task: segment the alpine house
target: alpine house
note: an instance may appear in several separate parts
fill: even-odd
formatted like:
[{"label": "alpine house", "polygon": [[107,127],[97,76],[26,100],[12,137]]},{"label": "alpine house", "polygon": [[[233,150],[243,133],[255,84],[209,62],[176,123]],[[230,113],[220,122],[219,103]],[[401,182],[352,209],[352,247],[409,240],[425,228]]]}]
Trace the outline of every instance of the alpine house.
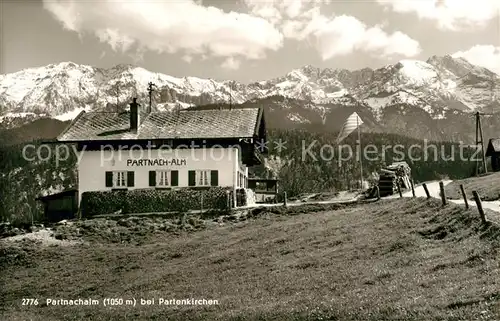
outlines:
[{"label": "alpine house", "polygon": [[81,112],[57,138],[57,143],[76,144],[76,149],[80,152],[78,164],[78,201],[84,192],[95,191],[125,190],[151,188],[168,189],[220,186],[232,188],[236,205],[236,189],[248,187],[248,167],[262,163],[262,155],[268,151],[260,148],[266,140],[265,122],[262,108],[198,109],[191,109],[169,112],[143,110],[134,98],[129,111],[119,112]]}]

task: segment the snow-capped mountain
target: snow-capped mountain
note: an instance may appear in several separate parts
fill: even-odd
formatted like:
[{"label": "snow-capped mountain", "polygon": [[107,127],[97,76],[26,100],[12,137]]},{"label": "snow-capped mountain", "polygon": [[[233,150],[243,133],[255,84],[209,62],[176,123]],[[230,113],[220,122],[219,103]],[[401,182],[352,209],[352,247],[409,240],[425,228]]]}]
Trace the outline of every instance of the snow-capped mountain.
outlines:
[{"label": "snow-capped mountain", "polygon": [[343,105],[363,104],[371,107],[373,111],[378,112],[385,107],[400,104],[405,104],[419,107],[430,113],[440,113],[444,110],[482,111],[496,109],[500,112],[500,76],[484,68],[472,65],[463,58],[441,57],[433,56],[425,62],[416,60],[403,60],[394,65],[390,65],[374,70],[367,68],[361,70],[351,71],[343,69],[321,69],[308,66],[292,71],[284,77],[267,81],[259,82],[260,89],[264,91],[263,96],[277,95],[320,103],[335,103]]},{"label": "snow-capped mountain", "polygon": [[[0,76],[0,115],[7,117],[21,113],[47,114],[61,120],[72,119],[82,110],[114,108],[118,105],[127,104],[132,96],[146,97],[146,89],[149,81],[154,82],[157,87],[155,101],[162,101],[155,106],[160,109],[174,107],[176,103],[182,106],[187,106],[229,100],[231,82],[217,82],[212,80],[193,77],[177,78],[162,74],[150,72],[142,68],[126,65],[119,65],[109,69],[103,69],[67,62],[54,65],[49,65],[45,67],[27,69],[17,72]],[[245,100],[239,92],[235,91],[232,96],[236,102]]]},{"label": "snow-capped mountain", "polygon": [[[0,123],[15,123],[13,119],[21,117],[31,118],[45,115],[62,120],[72,119],[82,110],[100,110],[121,108],[127,105],[132,97],[136,96],[147,105],[147,83],[152,82],[157,86],[154,95],[154,107],[160,110],[216,103],[239,103],[275,96],[279,96],[306,101],[304,108],[314,109],[316,104],[320,110],[323,103],[347,106],[363,105],[371,109],[377,119],[387,107],[405,105],[417,107],[427,112],[434,118],[442,117],[445,110],[477,111],[500,111],[500,76],[484,68],[472,65],[462,58],[442,57],[433,56],[426,61],[406,60],[374,70],[369,68],[353,71],[342,69],[320,69],[309,65],[296,69],[281,77],[249,84],[244,84],[233,81],[219,81],[194,77],[177,78],[130,65],[119,65],[109,69],[104,69],[67,62],[43,67],[26,69],[15,73],[0,75]],[[303,121],[296,117],[298,122]]]}]

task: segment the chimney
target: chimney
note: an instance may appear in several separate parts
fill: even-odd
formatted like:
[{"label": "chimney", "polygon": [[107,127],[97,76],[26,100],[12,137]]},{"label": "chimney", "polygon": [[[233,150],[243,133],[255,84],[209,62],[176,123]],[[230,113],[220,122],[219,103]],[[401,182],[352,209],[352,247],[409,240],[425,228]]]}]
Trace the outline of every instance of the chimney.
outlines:
[{"label": "chimney", "polygon": [[140,123],[140,116],[139,109],[140,105],[141,104],[137,103],[137,98],[133,98],[133,102],[131,103],[130,104],[130,130],[136,132]]}]

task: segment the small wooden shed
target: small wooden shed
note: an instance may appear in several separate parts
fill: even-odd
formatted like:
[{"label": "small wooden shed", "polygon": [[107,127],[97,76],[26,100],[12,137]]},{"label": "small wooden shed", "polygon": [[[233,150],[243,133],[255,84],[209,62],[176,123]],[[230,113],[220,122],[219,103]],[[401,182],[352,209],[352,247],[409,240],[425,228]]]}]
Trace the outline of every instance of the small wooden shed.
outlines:
[{"label": "small wooden shed", "polygon": [[500,138],[495,138],[497,139],[490,139],[488,145],[485,156],[491,158],[491,162],[492,170],[495,172],[500,171]]},{"label": "small wooden shed", "polygon": [[272,202],[276,202],[277,198],[278,190],[278,179],[270,178],[248,178],[248,187],[254,191],[256,198],[256,203]]},{"label": "small wooden shed", "polygon": [[41,201],[44,205],[44,215],[45,221],[50,222],[57,222],[61,220],[68,219],[74,219],[78,211],[78,190],[72,189],[73,190],[68,190],[58,193],[50,195],[39,197],[35,200]]}]

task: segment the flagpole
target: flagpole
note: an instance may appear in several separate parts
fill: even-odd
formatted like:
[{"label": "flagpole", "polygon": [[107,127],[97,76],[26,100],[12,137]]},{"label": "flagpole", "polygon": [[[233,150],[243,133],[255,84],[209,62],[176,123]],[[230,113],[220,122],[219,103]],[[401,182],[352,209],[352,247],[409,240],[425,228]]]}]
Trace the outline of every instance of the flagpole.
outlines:
[{"label": "flagpole", "polygon": [[360,159],[359,157],[360,163],[360,178],[361,178],[360,182],[361,186],[361,190],[363,190],[363,171],[362,158],[362,154],[361,149],[362,151],[361,144],[361,139],[359,121],[359,116],[356,114],[357,127],[358,131],[358,139],[359,145]]}]

